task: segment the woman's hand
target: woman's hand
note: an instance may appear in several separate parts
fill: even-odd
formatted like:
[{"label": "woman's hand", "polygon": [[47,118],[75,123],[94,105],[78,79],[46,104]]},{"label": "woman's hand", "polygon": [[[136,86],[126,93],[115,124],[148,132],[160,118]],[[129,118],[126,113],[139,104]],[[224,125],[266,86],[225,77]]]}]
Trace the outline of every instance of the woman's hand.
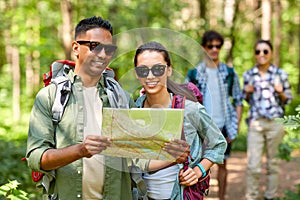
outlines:
[{"label": "woman's hand", "polygon": [[175,162],[179,164],[185,162],[188,157],[190,153],[190,147],[189,143],[188,143],[184,140],[177,139],[173,139],[170,143],[165,143],[163,150],[167,152],[174,157],[176,161]]}]

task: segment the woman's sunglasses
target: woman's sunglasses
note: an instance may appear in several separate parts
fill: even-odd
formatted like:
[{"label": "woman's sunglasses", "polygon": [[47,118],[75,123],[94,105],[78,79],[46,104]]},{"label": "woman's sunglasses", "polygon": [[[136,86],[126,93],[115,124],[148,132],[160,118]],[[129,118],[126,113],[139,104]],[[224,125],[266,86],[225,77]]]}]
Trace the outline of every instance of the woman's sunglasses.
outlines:
[{"label": "woman's sunglasses", "polygon": [[111,55],[117,50],[117,46],[110,44],[103,44],[99,42],[91,41],[76,41],[78,44],[88,46],[90,50],[90,51],[94,52],[98,52],[102,51],[103,47],[105,51],[105,52],[107,55]]},{"label": "woman's sunglasses", "polygon": [[255,54],[258,55],[259,55],[261,51],[265,54],[263,55],[266,55],[270,52],[266,49],[264,50],[255,50]]},{"label": "woman's sunglasses", "polygon": [[150,68],[144,65],[139,66],[135,67],[135,69],[136,73],[139,78],[146,78],[149,74],[150,70],[151,72],[154,76],[158,77],[163,75],[165,71],[165,69],[167,65],[160,64],[156,64],[154,65]]}]

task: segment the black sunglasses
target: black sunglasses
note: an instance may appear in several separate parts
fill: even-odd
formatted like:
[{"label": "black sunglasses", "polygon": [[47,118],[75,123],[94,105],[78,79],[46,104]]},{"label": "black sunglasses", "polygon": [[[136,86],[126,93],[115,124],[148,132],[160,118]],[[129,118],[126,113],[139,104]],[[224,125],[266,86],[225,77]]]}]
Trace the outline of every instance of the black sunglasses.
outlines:
[{"label": "black sunglasses", "polygon": [[266,55],[270,52],[266,49],[262,50],[255,50],[255,54],[258,55],[259,55],[261,51],[265,54],[263,55]]},{"label": "black sunglasses", "polygon": [[165,69],[167,65],[160,64],[156,64],[154,65],[150,68],[144,65],[139,66],[135,67],[135,70],[138,77],[142,78],[146,78],[149,74],[150,70],[151,72],[154,76],[158,77],[163,75],[165,71]]},{"label": "black sunglasses", "polygon": [[117,50],[117,46],[110,44],[103,44],[99,42],[91,41],[76,41],[78,44],[88,46],[90,50],[90,51],[95,52],[100,52],[104,47],[105,52],[107,55],[111,55]]},{"label": "black sunglasses", "polygon": [[217,47],[215,48],[219,49],[223,46],[220,44],[218,45],[207,45],[206,47],[209,49],[213,49],[213,47]]}]

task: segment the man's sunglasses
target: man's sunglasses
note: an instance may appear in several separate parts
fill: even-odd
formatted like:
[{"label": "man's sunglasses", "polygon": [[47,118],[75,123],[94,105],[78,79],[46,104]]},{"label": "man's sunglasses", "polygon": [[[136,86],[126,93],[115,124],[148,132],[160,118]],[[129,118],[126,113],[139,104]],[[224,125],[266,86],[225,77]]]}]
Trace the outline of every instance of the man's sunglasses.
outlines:
[{"label": "man's sunglasses", "polygon": [[218,45],[207,45],[206,47],[209,49],[213,49],[215,46],[218,50],[219,49],[223,46],[220,44]]},{"label": "man's sunglasses", "polygon": [[263,55],[266,55],[270,52],[266,49],[262,50],[255,50],[255,54],[258,55],[259,55],[261,51],[265,54]]},{"label": "man's sunglasses", "polygon": [[154,65],[150,68],[144,65],[139,66],[135,67],[135,69],[136,73],[139,78],[146,78],[149,74],[150,70],[151,72],[154,76],[158,77],[163,75],[165,71],[165,69],[167,65],[160,64],[156,64]]},{"label": "man's sunglasses", "polygon": [[95,52],[100,52],[104,47],[105,52],[107,55],[111,55],[117,50],[117,46],[110,44],[103,44],[99,42],[91,41],[76,41],[78,44],[88,46],[90,50],[90,51]]}]

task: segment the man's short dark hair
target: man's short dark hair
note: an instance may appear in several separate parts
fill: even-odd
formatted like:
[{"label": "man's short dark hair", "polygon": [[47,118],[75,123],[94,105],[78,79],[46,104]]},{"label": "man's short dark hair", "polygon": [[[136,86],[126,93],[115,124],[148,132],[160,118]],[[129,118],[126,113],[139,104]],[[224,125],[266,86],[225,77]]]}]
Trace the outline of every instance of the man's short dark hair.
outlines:
[{"label": "man's short dark hair", "polygon": [[273,46],[270,40],[265,40],[261,39],[259,40],[255,43],[254,50],[256,48],[258,44],[264,43],[268,45],[270,48],[272,52],[273,50]]},{"label": "man's short dark hair", "polygon": [[212,42],[213,40],[217,40],[221,42],[221,46],[222,44],[223,46],[224,40],[223,36],[219,33],[213,30],[208,30],[210,31],[206,31],[203,35],[202,41],[201,45],[204,47],[206,46],[208,42]]},{"label": "man's short dark hair", "polygon": [[109,21],[105,20],[100,17],[99,17],[94,16],[90,18],[86,18],[80,21],[77,25],[75,29],[75,41],[77,37],[77,36],[81,34],[85,34],[88,30],[95,28],[103,28],[107,30],[113,35],[113,30],[112,26]]}]

